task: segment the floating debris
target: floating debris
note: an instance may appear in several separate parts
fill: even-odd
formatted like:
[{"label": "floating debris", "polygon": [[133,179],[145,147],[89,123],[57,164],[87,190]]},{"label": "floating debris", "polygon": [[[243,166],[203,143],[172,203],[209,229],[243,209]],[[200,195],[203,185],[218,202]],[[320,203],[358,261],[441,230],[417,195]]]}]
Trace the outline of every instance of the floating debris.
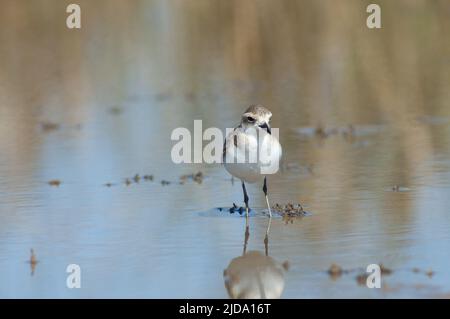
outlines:
[{"label": "floating debris", "polygon": [[111,187],[115,184],[109,182],[107,183],[105,183],[104,186],[107,187]]},{"label": "floating debris", "polygon": [[143,178],[145,181],[152,181],[154,180],[154,176],[152,175],[144,175]]},{"label": "floating debris", "polygon": [[413,267],[411,271],[414,273],[420,274],[418,273],[423,273],[430,278],[434,276],[435,272],[431,269],[430,269],[426,271],[421,269],[417,267]]},{"label": "floating debris", "polygon": [[328,131],[327,133],[325,129],[322,125],[318,125],[315,129],[314,131],[314,135],[320,138],[325,138],[329,136],[330,134]]},{"label": "floating debris", "polygon": [[38,261],[33,248],[31,248],[30,251],[30,258],[29,262],[31,265],[35,265],[39,262]]},{"label": "floating debris", "polygon": [[165,180],[161,180],[161,185],[164,186],[168,185],[172,182]]},{"label": "floating debris", "polygon": [[57,130],[60,128],[60,124],[51,122],[43,122],[45,123],[41,123],[41,127],[43,131],[47,132]]},{"label": "floating debris", "polygon": [[234,214],[237,208],[238,209],[237,205],[235,203],[234,202],[233,205],[234,206],[229,209],[230,214]]},{"label": "floating debris", "polygon": [[391,189],[391,191],[396,192],[407,192],[411,189],[409,188],[397,185],[394,185]]},{"label": "floating debris", "polygon": [[180,183],[183,184],[188,180],[191,180],[196,182],[199,184],[201,184],[203,180],[204,176],[202,172],[200,171],[194,174],[192,174],[182,175],[180,178]]},{"label": "floating debris", "polygon": [[329,272],[328,273],[332,279],[336,279],[340,277],[344,272],[344,271],[341,266],[338,265],[333,263],[330,267],[327,272]]},{"label": "floating debris", "polygon": [[[367,273],[364,268],[344,269],[340,266],[336,264],[332,264],[327,272],[333,280],[339,278],[340,276],[352,273],[359,273],[355,278],[358,284],[358,285],[365,286],[368,278],[371,273]],[[380,270],[380,274],[384,276],[388,276],[394,273],[395,270],[387,267],[380,263],[379,264]],[[407,270],[417,274],[422,273],[426,274],[430,279],[434,275],[434,271],[430,270],[426,271],[426,272],[415,266],[414,268]]]},{"label": "floating debris", "polygon": [[354,140],[355,136],[355,129],[353,125],[351,124],[349,124],[346,128],[342,129],[341,132],[342,136],[347,140],[352,142]]},{"label": "floating debris", "polygon": [[109,109],[109,113],[115,115],[119,115],[123,113],[123,108],[122,108],[118,106],[114,106]]},{"label": "floating debris", "polygon": [[132,184],[131,180],[128,178],[126,178],[125,181],[125,185],[128,186]]},{"label": "floating debris", "polygon": [[139,183],[139,182],[141,178],[139,175],[140,174],[136,174],[133,178],[133,180],[135,183]]},{"label": "floating debris", "polygon": [[53,179],[53,180],[48,181],[48,183],[50,186],[59,187],[61,185],[61,181],[57,179]]},{"label": "floating debris", "polygon": [[[359,286],[360,285],[365,286],[367,281],[367,279],[370,274],[371,273],[369,273],[364,272],[356,276],[356,280]],[[379,263],[380,270],[380,274],[383,275],[390,275],[395,271],[392,269],[388,268],[381,263]]]},{"label": "floating debris", "polygon": [[382,275],[389,275],[394,271],[391,269],[386,267],[381,263],[379,264],[380,268],[380,271]]},{"label": "floating debris", "polygon": [[309,175],[314,175],[314,170],[313,172],[314,166],[313,164],[310,164],[302,166],[299,164],[295,162],[290,162],[288,163],[284,163],[281,167],[282,170],[284,171],[288,171],[301,173]]},{"label": "floating debris", "polygon": [[361,274],[360,274],[356,276],[356,280],[358,284],[358,285],[362,286],[366,286],[367,282],[367,277],[368,279],[369,274],[365,273]]},{"label": "floating debris", "polygon": [[301,204],[295,204],[289,203],[283,206],[277,203],[271,208],[281,216],[296,217],[302,217],[308,214],[303,208]]},{"label": "floating debris", "polygon": [[30,265],[31,271],[31,275],[33,276],[35,271],[36,265],[37,265],[39,261],[38,261],[33,248],[31,248],[30,251],[30,258],[28,262]]},{"label": "floating debris", "polygon": [[[228,210],[230,214],[235,214],[233,213],[237,212],[241,215],[245,213],[246,212],[246,208],[241,206],[239,206],[234,203],[233,202],[233,206]],[[249,207],[249,212],[250,214],[251,210]],[[219,210],[220,211],[222,211],[221,207]]]},{"label": "floating debris", "polygon": [[203,179],[203,173],[201,172],[199,172],[195,174],[193,178],[195,182],[200,183],[198,184],[202,183]]},{"label": "floating debris", "polygon": [[386,125],[380,124],[373,124],[359,125],[349,124],[346,126],[340,127],[336,127],[328,128],[319,124],[315,127],[302,127],[295,130],[301,135],[308,137],[317,137],[321,139],[327,138],[333,135],[340,135],[346,140],[353,143],[357,137],[365,137],[374,135],[379,133],[383,131]]}]

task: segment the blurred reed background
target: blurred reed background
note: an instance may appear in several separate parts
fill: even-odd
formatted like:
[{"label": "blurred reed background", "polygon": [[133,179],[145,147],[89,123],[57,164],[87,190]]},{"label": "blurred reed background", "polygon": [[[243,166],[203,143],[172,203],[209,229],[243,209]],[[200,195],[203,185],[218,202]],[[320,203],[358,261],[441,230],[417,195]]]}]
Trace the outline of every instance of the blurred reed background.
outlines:
[{"label": "blurred reed background", "polygon": [[[199,110],[208,118],[217,112],[238,114],[251,101],[267,104],[273,111],[275,124],[288,126],[389,122],[400,127],[414,119],[430,115],[449,115],[450,83],[450,40],[446,33],[450,26],[448,1],[407,0],[403,1],[378,1],[382,8],[382,30],[370,30],[365,26],[367,1],[343,0],[338,3],[330,0],[308,1],[212,1],[206,0],[144,1],[78,1],[82,8],[82,30],[68,30],[65,26],[67,1],[41,0],[30,1],[2,0],[0,14],[0,150],[14,139],[14,146],[1,156],[9,158],[11,170],[19,162],[33,157],[28,143],[40,143],[33,137],[37,123],[50,117],[56,112],[65,122],[82,123],[91,116],[96,100],[113,105],[137,95],[154,95],[160,92],[181,96],[196,97],[197,101],[181,104],[176,113],[161,115],[165,120],[188,116]],[[397,158],[402,158],[401,163],[385,163],[387,168],[393,165],[405,165],[414,170],[414,165],[435,148],[434,139],[445,139],[447,144],[449,136],[433,136],[429,128],[423,127],[416,135],[402,134]],[[426,139],[423,150],[414,147],[416,138]],[[340,154],[325,154],[337,158]],[[16,125],[8,123],[13,117]]]}]

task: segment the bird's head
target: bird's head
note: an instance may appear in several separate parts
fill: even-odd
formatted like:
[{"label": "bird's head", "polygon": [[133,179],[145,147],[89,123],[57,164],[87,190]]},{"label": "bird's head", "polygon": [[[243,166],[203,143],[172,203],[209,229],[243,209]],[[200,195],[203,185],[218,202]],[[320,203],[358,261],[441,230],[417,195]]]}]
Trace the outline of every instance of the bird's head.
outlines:
[{"label": "bird's head", "polygon": [[268,133],[271,134],[271,129],[269,124],[272,114],[268,109],[260,105],[251,105],[243,114],[241,123],[245,128],[252,127],[259,127],[267,130]]}]

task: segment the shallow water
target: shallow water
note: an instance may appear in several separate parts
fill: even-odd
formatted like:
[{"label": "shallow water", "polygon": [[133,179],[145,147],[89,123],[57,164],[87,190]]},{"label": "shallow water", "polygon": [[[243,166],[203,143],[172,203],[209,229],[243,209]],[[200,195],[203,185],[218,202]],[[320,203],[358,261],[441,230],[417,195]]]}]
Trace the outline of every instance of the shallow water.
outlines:
[{"label": "shallow water", "polygon": [[[283,298],[348,297],[430,297],[450,292],[450,173],[449,38],[443,34],[450,24],[441,12],[448,12],[449,3],[415,1],[381,2],[386,10],[384,28],[376,34],[360,27],[360,12],[366,13],[359,1],[344,1],[337,11],[330,7],[331,1],[236,2],[192,1],[95,1],[80,1],[85,19],[81,31],[69,31],[64,27],[65,7],[56,0],[26,2],[1,1],[0,34],[0,297],[60,297],[227,298],[223,274],[232,260],[242,255],[245,235],[245,217],[219,212],[215,208],[242,204],[242,189],[220,165],[193,164],[178,165],[171,162],[171,131],[179,126],[192,129],[194,119],[203,119],[203,127],[234,127],[246,105],[257,102],[267,105],[273,112],[273,127],[279,127],[284,156],[281,171],[268,179],[271,203],[301,203],[311,216],[289,220],[273,218],[268,243],[269,266],[283,272],[267,286],[283,284]],[[250,204],[258,214],[250,217],[247,250],[265,253],[264,241],[268,219],[261,215],[265,204],[260,185],[249,185]],[[371,263],[381,263],[394,271],[382,277],[382,289],[370,289],[357,283],[356,277]],[[73,263],[81,265],[81,289],[66,288],[66,266]],[[350,271],[333,280],[326,271],[334,263]],[[201,183],[189,180],[180,185],[180,176],[200,171],[205,175]],[[29,248],[33,248],[39,261],[31,274]],[[153,175],[155,180],[134,182],[133,175]],[[49,180],[60,180],[60,186],[48,185]],[[285,260],[289,266],[287,271],[280,270]],[[336,14],[344,19],[332,20]]]}]

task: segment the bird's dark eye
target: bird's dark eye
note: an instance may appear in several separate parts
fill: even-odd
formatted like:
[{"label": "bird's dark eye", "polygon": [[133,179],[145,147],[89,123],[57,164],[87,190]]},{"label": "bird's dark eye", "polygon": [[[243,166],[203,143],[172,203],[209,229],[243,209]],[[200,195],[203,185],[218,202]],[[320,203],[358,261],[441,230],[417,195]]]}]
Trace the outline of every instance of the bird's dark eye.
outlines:
[{"label": "bird's dark eye", "polygon": [[255,122],[255,118],[248,116],[247,119],[248,122]]}]

